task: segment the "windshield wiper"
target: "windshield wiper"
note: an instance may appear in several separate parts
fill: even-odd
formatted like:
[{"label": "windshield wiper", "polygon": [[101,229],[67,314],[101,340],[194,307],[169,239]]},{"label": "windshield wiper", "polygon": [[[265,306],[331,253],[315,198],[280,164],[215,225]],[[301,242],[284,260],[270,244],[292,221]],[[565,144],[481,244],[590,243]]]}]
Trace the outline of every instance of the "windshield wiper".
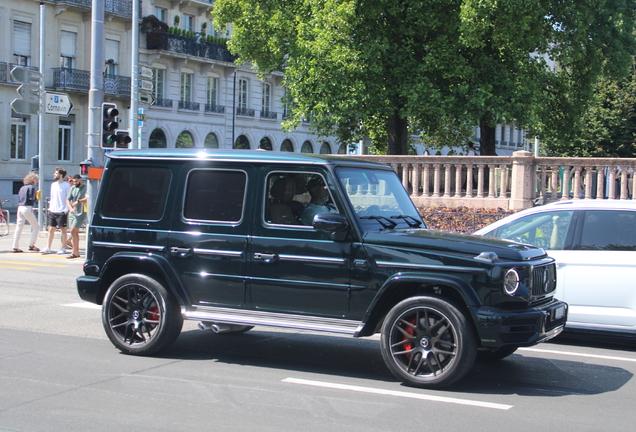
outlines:
[{"label": "windshield wiper", "polygon": [[369,219],[378,221],[383,227],[389,229],[394,228],[397,224],[397,222],[395,222],[386,217],[382,216],[373,215],[371,216],[360,216],[360,219]]},{"label": "windshield wiper", "polygon": [[393,215],[395,216],[390,216],[391,219],[402,219],[411,227],[412,227],[416,228],[421,226],[422,222],[413,217],[409,215]]}]

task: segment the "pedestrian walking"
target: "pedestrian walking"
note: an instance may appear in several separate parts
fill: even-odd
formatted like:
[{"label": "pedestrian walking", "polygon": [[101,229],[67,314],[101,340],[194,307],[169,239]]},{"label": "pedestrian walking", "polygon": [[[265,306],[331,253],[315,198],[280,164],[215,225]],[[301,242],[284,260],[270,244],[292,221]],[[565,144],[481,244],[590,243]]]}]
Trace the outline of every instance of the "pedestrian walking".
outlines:
[{"label": "pedestrian walking", "polygon": [[48,211],[48,216],[47,220],[49,227],[49,232],[47,246],[41,253],[48,254],[52,253],[51,248],[56,229],[60,227],[61,235],[61,247],[56,254],[66,254],[67,223],[68,221],[68,208],[66,199],[70,190],[70,184],[64,179],[67,173],[64,169],[57,167],[54,173],[54,181],[51,185],[50,194],[50,201]]},{"label": "pedestrian walking", "polygon": [[37,190],[36,186],[38,182],[38,176],[32,172],[25,176],[23,180],[23,184],[18,193],[18,204],[16,226],[13,241],[13,253],[21,253],[24,251],[19,248],[19,241],[26,221],[31,225],[31,235],[28,250],[36,252],[41,251],[35,244],[40,228],[38,223],[31,209],[37,201]]},{"label": "pedestrian walking", "polygon": [[72,177],[73,185],[70,190],[67,197],[67,205],[69,209],[69,225],[72,242],[72,253],[66,258],[68,259],[80,258],[79,247],[79,230],[85,219],[86,215],[85,208],[85,204],[87,200],[86,193],[86,185],[84,185],[80,175],[77,174]]}]

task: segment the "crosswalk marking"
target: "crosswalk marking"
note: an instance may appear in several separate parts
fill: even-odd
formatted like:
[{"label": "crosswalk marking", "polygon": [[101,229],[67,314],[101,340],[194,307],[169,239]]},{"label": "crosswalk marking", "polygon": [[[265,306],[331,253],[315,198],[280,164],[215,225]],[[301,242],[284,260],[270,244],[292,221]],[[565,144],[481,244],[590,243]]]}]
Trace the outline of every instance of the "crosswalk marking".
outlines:
[{"label": "crosswalk marking", "polygon": [[[2,268],[20,268],[25,269],[23,268],[39,267],[37,266],[44,267],[54,267],[65,268],[70,266],[66,264],[46,263],[40,263],[28,261],[3,260],[0,260],[0,264],[7,264],[12,266],[4,267]],[[28,267],[16,267],[18,266],[30,266]]]}]

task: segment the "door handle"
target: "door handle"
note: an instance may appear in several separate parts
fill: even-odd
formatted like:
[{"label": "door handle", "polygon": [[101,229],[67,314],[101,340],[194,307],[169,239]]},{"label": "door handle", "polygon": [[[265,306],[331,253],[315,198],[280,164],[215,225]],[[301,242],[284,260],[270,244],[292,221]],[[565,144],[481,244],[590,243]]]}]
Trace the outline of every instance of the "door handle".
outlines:
[{"label": "door handle", "polygon": [[269,253],[254,253],[254,260],[261,260],[265,262],[265,263],[269,263],[273,262],[277,260],[278,256],[277,254]]},{"label": "door handle", "polygon": [[191,255],[193,249],[189,248],[171,247],[170,251],[172,255],[175,255],[182,258]]}]

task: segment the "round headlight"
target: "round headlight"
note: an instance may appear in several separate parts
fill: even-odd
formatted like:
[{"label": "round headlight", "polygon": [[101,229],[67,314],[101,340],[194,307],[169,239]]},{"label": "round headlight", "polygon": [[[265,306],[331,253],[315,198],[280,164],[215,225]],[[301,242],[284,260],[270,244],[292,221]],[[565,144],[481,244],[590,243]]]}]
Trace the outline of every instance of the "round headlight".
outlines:
[{"label": "round headlight", "polygon": [[507,272],[504,278],[504,289],[507,295],[514,295],[517,290],[519,286],[519,275],[515,269],[511,269],[507,271]]}]

